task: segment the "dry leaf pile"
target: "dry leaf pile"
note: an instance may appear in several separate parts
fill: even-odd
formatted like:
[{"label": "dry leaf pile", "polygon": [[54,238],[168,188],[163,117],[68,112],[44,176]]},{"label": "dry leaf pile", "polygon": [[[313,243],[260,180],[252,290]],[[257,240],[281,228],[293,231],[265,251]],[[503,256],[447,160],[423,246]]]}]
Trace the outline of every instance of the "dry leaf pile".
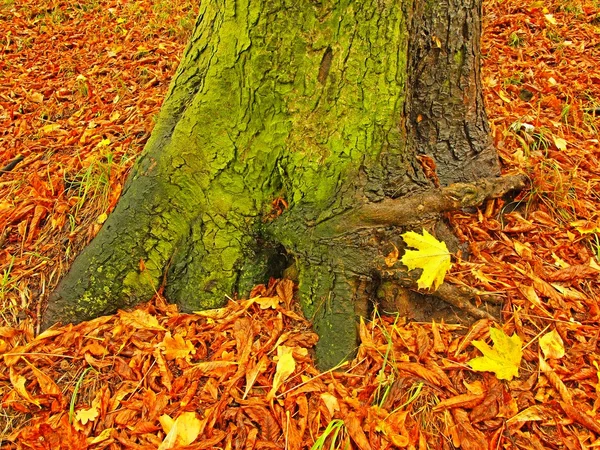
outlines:
[{"label": "dry leaf pile", "polygon": [[1,316],[5,323],[14,325],[27,319],[35,320],[36,309],[56,284],[80,249],[95,235],[118,199],[126,173],[149,136],[165,92],[195,18],[197,7],[193,2],[144,0],[132,2],[86,0],[79,2],[42,0],[38,1],[5,1],[0,4],[0,158],[0,294]]},{"label": "dry leaf pile", "polygon": [[[224,309],[199,315],[181,314],[158,298],[135,310],[35,335],[31,320],[17,317],[26,310],[35,317],[35,302],[64,269],[59,253],[94,235],[102,216],[115,202],[110,196],[100,208],[96,200],[82,200],[81,173],[103,164],[112,169],[106,183],[113,188],[121,184],[127,157],[136,154],[151,127],[149,116],[156,110],[180,45],[158,32],[148,53],[135,58],[145,21],[125,14],[126,4],[116,3],[59,21],[51,17],[73,10],[72,5],[48,3],[35,14],[23,14],[11,22],[3,8],[1,25],[11,32],[3,43],[2,72],[13,74],[9,88],[0,90],[1,161],[25,156],[16,167],[0,177],[0,229],[4,229],[0,268],[6,274],[0,292],[4,297],[6,326],[0,327],[0,424],[5,448],[167,449],[171,448],[288,449],[331,448],[381,449],[392,448],[441,449],[585,449],[600,446],[600,305],[600,143],[600,5],[592,0],[521,1],[491,0],[485,4],[483,80],[494,139],[507,171],[520,171],[530,176],[531,188],[515,197],[491,201],[478,211],[449,215],[457,234],[469,243],[470,258],[456,261],[446,280],[466,284],[503,301],[502,333],[485,319],[466,330],[454,325],[407,323],[399,318],[379,317],[359,326],[362,344],[354,361],[336,372],[319,373],[309,355],[317,337],[294,308],[292,284],[284,280],[255,288],[253,299],[232,302]],[[145,58],[150,58],[146,83],[131,75]],[[70,53],[43,63],[64,42],[71,44]],[[484,368],[510,369],[501,375],[472,370]],[[152,3],[142,1],[142,18],[152,11]],[[101,38],[94,20],[107,21]],[[69,90],[70,101],[61,100],[60,88]],[[15,11],[34,11],[21,5]]]}]

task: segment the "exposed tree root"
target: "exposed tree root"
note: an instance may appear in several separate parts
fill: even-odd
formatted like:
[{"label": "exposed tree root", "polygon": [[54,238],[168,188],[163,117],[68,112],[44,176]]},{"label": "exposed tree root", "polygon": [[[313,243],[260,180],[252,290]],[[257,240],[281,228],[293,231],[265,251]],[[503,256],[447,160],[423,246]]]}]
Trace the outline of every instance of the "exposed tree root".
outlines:
[{"label": "exposed tree root", "polygon": [[[417,224],[444,212],[481,205],[485,200],[500,197],[511,191],[522,189],[526,184],[526,177],[521,174],[497,178],[485,179],[472,183],[457,183],[441,188],[432,189],[413,196],[397,199],[391,199],[376,203],[369,203],[347,216],[346,228],[358,228],[382,226],[407,226]],[[465,286],[444,283],[435,291],[427,294],[461,310],[478,319],[486,318],[496,320],[492,314],[475,306],[472,302],[477,298],[484,302],[498,305],[502,303],[497,297]],[[407,289],[423,294],[417,287],[418,272],[408,272],[398,264],[399,267],[380,269],[381,279],[391,281]]]},{"label": "exposed tree root", "polygon": [[363,228],[387,226],[407,226],[421,222],[431,216],[468,207],[480,206],[487,199],[498,198],[511,191],[520,190],[526,186],[527,178],[521,174],[479,180],[473,183],[456,183],[445,187],[431,189],[415,195],[394,199],[387,199],[380,202],[367,203],[356,210],[352,210],[333,219],[329,225],[336,233],[347,233]]},{"label": "exposed tree root", "polygon": [[[478,298],[483,301],[498,304],[497,299],[493,296],[481,292],[466,286],[459,286],[444,282],[439,287],[436,291],[425,293],[446,302],[446,303],[459,309],[478,319],[485,319],[497,320],[498,318],[472,304],[472,301]],[[417,277],[416,273],[409,273],[404,270],[382,270],[381,275],[382,279],[392,281],[405,288],[421,293],[424,292],[417,287]]]}]

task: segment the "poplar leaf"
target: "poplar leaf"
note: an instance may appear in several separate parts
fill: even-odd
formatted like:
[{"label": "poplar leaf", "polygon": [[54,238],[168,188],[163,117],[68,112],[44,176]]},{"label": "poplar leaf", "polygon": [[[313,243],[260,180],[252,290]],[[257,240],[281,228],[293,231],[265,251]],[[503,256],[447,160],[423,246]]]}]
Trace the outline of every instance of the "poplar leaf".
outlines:
[{"label": "poplar leaf", "polygon": [[564,344],[562,339],[556,330],[552,330],[540,338],[539,343],[541,349],[544,354],[545,359],[551,358],[554,359],[558,359],[562,358],[565,354]]},{"label": "poplar leaf", "polygon": [[519,376],[518,372],[522,355],[522,349],[520,337],[515,333],[509,337],[501,329],[490,328],[490,337],[494,344],[493,348],[483,341],[473,340],[472,344],[483,353],[484,356],[475,358],[469,361],[468,364],[473,370],[483,372],[485,371],[492,372],[501,380],[511,380],[515,376]]},{"label": "poplar leaf", "polygon": [[451,268],[451,261],[450,254],[445,243],[438,240],[424,229],[422,236],[414,232],[403,233],[402,237],[407,246],[415,248],[418,250],[406,250],[401,261],[410,270],[421,268],[423,271],[418,281],[418,285],[419,289],[435,287],[432,290],[436,290],[443,281],[446,273]]}]

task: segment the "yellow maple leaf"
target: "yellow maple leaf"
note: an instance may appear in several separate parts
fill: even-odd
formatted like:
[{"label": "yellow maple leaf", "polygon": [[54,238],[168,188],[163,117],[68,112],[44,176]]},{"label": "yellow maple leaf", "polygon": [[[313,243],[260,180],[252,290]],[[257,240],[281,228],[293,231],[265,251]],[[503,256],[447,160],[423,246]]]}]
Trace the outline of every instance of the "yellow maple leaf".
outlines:
[{"label": "yellow maple leaf", "polygon": [[420,289],[433,287],[435,291],[443,281],[446,273],[451,268],[451,263],[450,254],[445,243],[438,240],[424,229],[422,236],[414,232],[403,233],[402,237],[407,246],[415,248],[418,250],[406,250],[401,261],[410,270],[421,268],[423,271],[418,281],[418,286]]},{"label": "yellow maple leaf", "polygon": [[518,376],[519,368],[522,356],[522,346],[521,340],[516,333],[509,337],[501,329],[490,328],[490,336],[494,344],[493,348],[483,341],[473,340],[472,344],[483,353],[484,356],[474,358],[467,363],[473,370],[482,372],[486,371],[494,373],[498,379],[511,380],[514,376]]},{"label": "yellow maple leaf", "polygon": [[277,364],[276,371],[273,381],[273,385],[267,396],[267,400],[273,399],[278,389],[293,372],[294,372],[296,364],[292,354],[293,352],[293,348],[285,346],[279,346],[277,349],[279,360]]}]

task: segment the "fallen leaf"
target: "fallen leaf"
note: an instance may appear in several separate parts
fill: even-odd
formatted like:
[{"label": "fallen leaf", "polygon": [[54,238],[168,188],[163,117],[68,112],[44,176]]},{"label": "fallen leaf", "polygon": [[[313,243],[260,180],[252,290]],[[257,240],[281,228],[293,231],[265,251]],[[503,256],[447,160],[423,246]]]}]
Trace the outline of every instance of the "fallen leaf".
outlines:
[{"label": "fallen leaf", "polygon": [[119,311],[119,315],[122,322],[133,327],[137,329],[156,330],[163,331],[167,329],[159,325],[157,318],[144,311],[140,309],[137,309],[130,312],[124,311]]},{"label": "fallen leaf", "polygon": [[597,223],[584,220],[575,221],[569,224],[576,229],[576,230],[582,234],[600,233],[600,227]]},{"label": "fallen leaf", "polygon": [[164,349],[164,353],[167,360],[171,360],[179,358],[184,358],[188,357],[190,353],[194,355],[195,351],[193,344],[189,341],[185,340],[182,335],[178,334],[172,337],[170,332],[167,332],[162,342],[162,348]]},{"label": "fallen leaf", "polygon": [[202,422],[197,417],[196,412],[184,412],[174,420],[169,415],[165,414],[159,417],[159,421],[164,430],[167,434],[158,449],[161,450],[167,450],[177,446],[186,446],[192,444],[197,438],[200,433]]},{"label": "fallen leaf", "polygon": [[27,379],[23,376],[19,374],[18,375],[11,366],[9,374],[10,380],[14,388],[18,393],[22,397],[29,402],[39,407],[41,406],[40,402],[36,399],[32,397],[30,393],[26,390],[25,384],[27,383]]},{"label": "fallen leaf", "polygon": [[245,376],[246,380],[246,384],[244,394],[242,399],[245,399],[255,383],[258,376],[266,371],[268,364],[268,360],[267,356],[263,355],[259,361],[251,368],[247,370]]},{"label": "fallen leaf", "polygon": [[279,388],[285,381],[295,370],[296,363],[292,354],[294,349],[284,346],[279,346],[277,350],[279,358],[276,368],[276,372],[273,381],[273,385],[267,396],[267,400],[272,400],[275,396],[275,394]]},{"label": "fallen leaf", "polygon": [[77,420],[83,425],[93,421],[98,417],[99,413],[96,407],[92,406],[91,408],[87,409],[82,409],[78,410],[75,416],[76,420]]},{"label": "fallen leaf", "polygon": [[255,303],[259,305],[261,309],[266,309],[270,308],[273,309],[277,309],[277,305],[278,306],[281,299],[278,297],[259,297],[255,299]]},{"label": "fallen leaf", "polygon": [[61,129],[61,128],[60,124],[48,124],[50,125],[46,125],[40,128],[40,131],[45,134],[49,134],[53,132]]},{"label": "fallen leaf", "polygon": [[490,337],[494,344],[493,348],[483,341],[473,340],[471,344],[481,351],[484,356],[475,358],[469,361],[468,365],[474,370],[482,372],[486,371],[495,373],[498,379],[511,381],[514,376],[519,376],[519,368],[522,356],[521,338],[515,333],[509,337],[502,330],[494,328],[490,328]]},{"label": "fallen leaf", "polygon": [[558,150],[563,150],[563,151],[567,149],[567,142],[565,139],[554,136],[553,139],[554,143]]},{"label": "fallen leaf", "polygon": [[38,92],[35,92],[30,95],[30,98],[33,102],[38,103],[43,103],[44,99],[44,95]]},{"label": "fallen leaf", "polygon": [[401,260],[401,262],[411,270],[418,268],[424,269],[418,281],[418,286],[420,289],[433,287],[435,291],[443,281],[446,273],[451,268],[451,261],[450,254],[445,243],[438,240],[424,229],[422,236],[414,232],[403,233],[402,237],[407,246],[415,248],[418,250],[406,250]]},{"label": "fallen leaf", "polygon": [[554,14],[544,14],[545,19],[550,23],[553,25],[557,25],[557,22],[553,15]]},{"label": "fallen leaf", "polygon": [[398,248],[395,245],[391,244],[393,245],[393,249],[385,258],[385,263],[388,267],[392,267],[397,261],[398,260],[399,252]]},{"label": "fallen leaf", "polygon": [[319,395],[321,399],[325,405],[330,415],[332,416],[336,413],[335,412],[340,410],[339,402],[338,401],[337,397],[334,396],[326,392]]},{"label": "fallen leaf", "polygon": [[92,438],[88,438],[87,443],[90,445],[96,444],[104,441],[110,438],[112,431],[116,429],[114,428],[105,428],[99,435]]},{"label": "fallen leaf", "polygon": [[565,354],[564,344],[562,339],[556,330],[552,330],[544,335],[539,340],[539,344],[546,359],[550,358],[554,359],[558,359],[562,358]]}]

